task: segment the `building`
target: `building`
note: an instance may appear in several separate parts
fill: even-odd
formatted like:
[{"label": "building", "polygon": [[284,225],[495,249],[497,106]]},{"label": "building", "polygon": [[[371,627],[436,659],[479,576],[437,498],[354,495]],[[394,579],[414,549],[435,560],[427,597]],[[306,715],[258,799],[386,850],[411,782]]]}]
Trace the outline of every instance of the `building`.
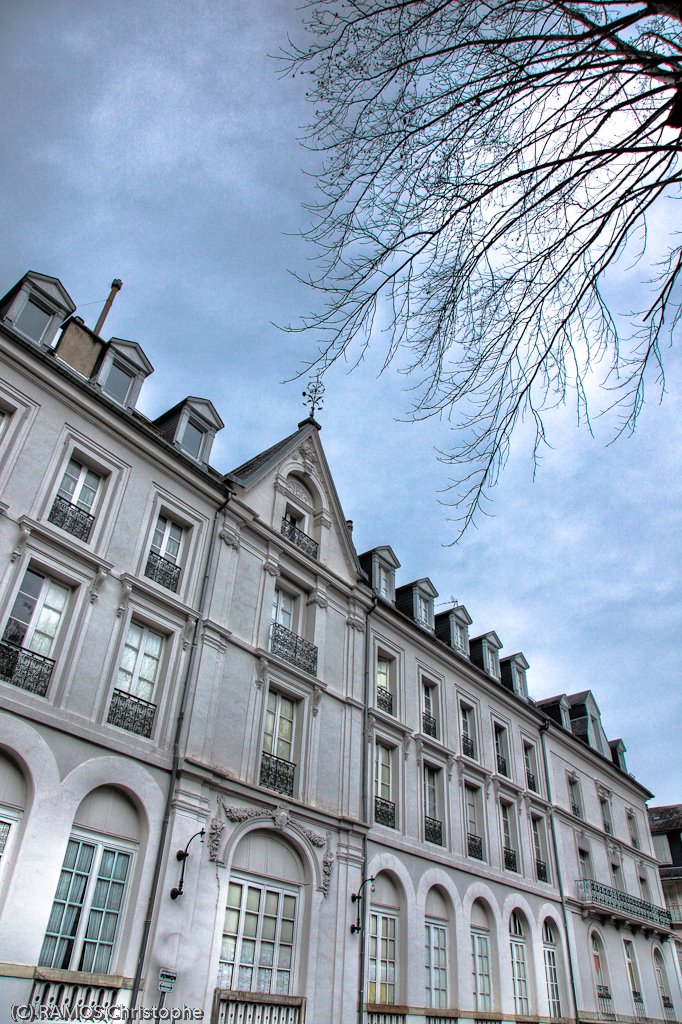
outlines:
[{"label": "building", "polygon": [[59,280],[30,272],[0,301],[0,542],[4,569],[0,584],[0,1002],[35,1006],[195,1007],[219,1024],[347,1024],[442,1024],[446,1021],[682,1020],[679,975],[645,810],[650,793],[627,773],[622,741],[608,741],[590,691],[535,703],[529,696],[524,654],[501,657],[502,641],[492,629],[475,637],[464,605],[435,612],[436,589],[427,577],[397,586],[398,557],[388,545],[357,554],[312,414],[287,437],[227,474],[210,466],[211,444],[224,422],[209,399],[189,396],[152,422],[135,409],[141,386],[153,369],[139,344],[88,329]]},{"label": "building", "polygon": [[682,804],[667,806],[650,807],[648,811],[650,828],[656,853],[659,863],[659,869],[664,899],[671,918],[676,937],[676,949],[679,962],[682,964]]}]

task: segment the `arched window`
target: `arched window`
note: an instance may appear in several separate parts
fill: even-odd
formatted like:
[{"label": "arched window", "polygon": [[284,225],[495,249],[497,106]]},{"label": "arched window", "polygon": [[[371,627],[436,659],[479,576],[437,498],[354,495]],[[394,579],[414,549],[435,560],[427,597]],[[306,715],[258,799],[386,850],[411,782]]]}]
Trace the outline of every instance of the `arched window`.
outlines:
[{"label": "arched window", "polygon": [[116,947],[120,932],[126,893],[132,873],[132,861],[139,844],[139,821],[136,809],[123,793],[111,787],[100,787],[84,798],[75,816],[73,831],[68,843],[39,959],[40,966],[104,974],[113,973]]},{"label": "arched window", "polygon": [[515,911],[510,916],[509,931],[514,1000],[514,1007],[516,1015],[527,1015],[530,1011],[526,941],[525,932],[521,915]]},{"label": "arched window", "polygon": [[603,945],[597,933],[593,932],[591,936],[591,950],[595,983],[599,1010],[604,1013],[612,1013],[612,1004]]},{"label": "arched window", "polygon": [[244,991],[291,995],[293,990],[296,964],[298,923],[300,918],[301,888],[304,880],[302,866],[297,855],[289,845],[264,832],[255,832],[246,837],[237,847],[229,882],[218,978],[219,987]]},{"label": "arched window", "polygon": [[562,1017],[562,1011],[556,939],[554,926],[548,918],[544,923],[542,932],[543,944],[543,954],[549,1011],[551,1017],[558,1018]]},{"label": "arched window", "polygon": [[658,989],[663,1009],[663,1015],[665,1019],[674,1019],[674,1011],[669,989],[667,975],[660,950],[656,949],[653,956],[654,967]]},{"label": "arched window", "polygon": [[490,934],[488,914],[482,901],[476,900],[472,906],[471,921],[472,978],[473,984],[474,1006],[475,1010],[489,1013],[492,1009],[492,989],[491,966]]},{"label": "arched window", "polygon": [[11,846],[16,836],[18,825],[26,803],[26,783],[22,772],[10,757],[0,751],[0,871],[10,852]]},{"label": "arched window", "polygon": [[400,898],[396,886],[388,875],[382,872],[375,878],[374,891],[370,908],[368,966],[368,999],[369,1003],[388,1004],[396,1004],[398,989],[398,969]]},{"label": "arched window", "polygon": [[428,1007],[443,1008],[448,1007],[448,975],[449,935],[448,910],[445,900],[437,888],[432,888],[428,894],[426,904],[425,935],[425,1002]]},{"label": "arched window", "polygon": [[626,970],[630,986],[635,1010],[635,1015],[639,1018],[644,1018],[645,1012],[634,948],[633,942],[629,939],[624,939],[623,943],[626,966]]}]

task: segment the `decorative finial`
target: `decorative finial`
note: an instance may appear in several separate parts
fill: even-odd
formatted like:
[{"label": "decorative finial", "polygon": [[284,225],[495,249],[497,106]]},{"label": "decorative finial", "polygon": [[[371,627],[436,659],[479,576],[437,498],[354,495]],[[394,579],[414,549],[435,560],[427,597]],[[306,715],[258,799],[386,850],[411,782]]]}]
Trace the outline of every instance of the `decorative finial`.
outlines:
[{"label": "decorative finial", "polygon": [[302,393],[304,400],[304,404],[308,405],[310,418],[314,419],[316,410],[322,409],[324,400],[323,396],[325,391],[325,387],[319,375],[310,380],[306,389]]}]

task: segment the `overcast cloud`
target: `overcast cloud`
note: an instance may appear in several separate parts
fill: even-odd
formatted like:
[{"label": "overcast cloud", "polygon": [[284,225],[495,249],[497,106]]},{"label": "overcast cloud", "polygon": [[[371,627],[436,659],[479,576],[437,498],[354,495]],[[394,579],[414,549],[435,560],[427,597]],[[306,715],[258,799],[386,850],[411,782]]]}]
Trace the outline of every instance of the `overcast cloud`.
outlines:
[{"label": "overcast cloud", "polygon": [[[154,417],[188,393],[211,398],[227,423],[214,449],[213,464],[224,472],[291,431],[304,416],[301,382],[281,384],[301,366],[314,343],[273,328],[307,311],[312,299],[287,271],[305,271],[306,251],[296,232],[304,225],[315,159],[296,143],[306,117],[305,78],[280,80],[270,55],[300,30],[295,0],[134,0],[6,0],[0,7],[3,160],[0,199],[4,237],[0,261],[0,294],[31,269],[59,277],[92,327],[115,275],[125,282],[103,333],[139,340],[157,370],[143,390],[142,410]],[[454,597],[467,605],[477,634],[494,628],[509,654],[522,650],[530,662],[529,683],[534,697],[593,689],[609,736],[624,738],[630,770],[665,803],[682,802],[679,765],[682,587],[680,580],[682,429],[680,353],[667,352],[668,392],[663,406],[651,402],[634,437],[605,448],[613,425],[597,420],[596,439],[575,426],[574,411],[562,408],[546,420],[552,449],[546,451],[534,483],[528,448],[520,437],[489,511],[456,547],[446,546],[456,532],[438,498],[448,479],[433,450],[448,446],[447,423],[411,424],[395,420],[410,408],[405,379],[392,372],[378,377],[378,352],[349,376],[340,367],[327,383],[322,436],[346,515],[354,520],[358,551],[389,542],[402,563],[398,582],[430,576],[444,605]],[[613,284],[628,305],[636,305],[626,274]]]}]

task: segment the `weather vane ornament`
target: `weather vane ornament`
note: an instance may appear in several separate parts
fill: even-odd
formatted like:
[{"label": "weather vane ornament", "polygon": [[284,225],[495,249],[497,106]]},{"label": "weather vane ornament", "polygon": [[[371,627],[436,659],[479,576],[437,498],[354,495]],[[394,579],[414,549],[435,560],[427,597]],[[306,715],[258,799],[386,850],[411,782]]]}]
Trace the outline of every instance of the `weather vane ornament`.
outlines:
[{"label": "weather vane ornament", "polygon": [[323,408],[325,387],[319,375],[310,380],[306,389],[302,393],[304,400],[304,404],[309,406],[309,417],[314,419],[316,410]]}]

